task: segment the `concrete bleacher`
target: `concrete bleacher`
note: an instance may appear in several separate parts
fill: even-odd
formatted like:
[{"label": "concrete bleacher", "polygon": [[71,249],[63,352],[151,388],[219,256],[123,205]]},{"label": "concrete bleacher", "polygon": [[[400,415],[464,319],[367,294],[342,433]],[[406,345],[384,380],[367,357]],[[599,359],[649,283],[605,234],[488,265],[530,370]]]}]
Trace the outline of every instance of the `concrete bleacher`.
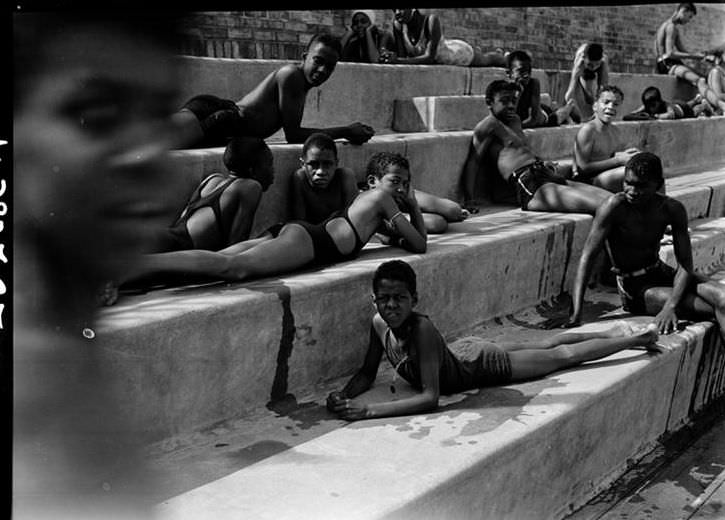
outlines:
[{"label": "concrete bleacher", "polygon": [[[446,234],[429,237],[429,252],[420,256],[370,242],[356,261],[243,283],[218,282],[152,290],[145,294],[125,295],[114,307],[103,309],[96,331],[109,364],[119,377],[122,405],[145,430],[138,433],[156,449],[150,460],[167,473],[158,511],[160,518],[559,518],[597,493],[647,450],[660,435],[673,431],[725,393],[725,346],[712,323],[694,323],[682,332],[661,339],[662,353],[654,355],[635,349],[533,382],[479,390],[441,399],[441,409],[433,413],[344,425],[321,408],[326,391],[337,388],[362,361],[371,317],[370,282],[375,269],[384,259],[403,258],[416,269],[421,290],[420,310],[429,314],[448,341],[475,332],[492,339],[536,339],[554,332],[538,329],[552,299],[569,290],[592,218],[588,215],[522,212],[509,206],[452,225]],[[688,211],[696,267],[725,279],[725,117],[699,120],[617,123],[627,141],[659,154],[665,163],[668,194],[684,203]],[[504,75],[500,69],[479,69],[340,64],[329,82],[309,94],[304,124],[324,126],[361,120],[389,132],[393,125],[395,100],[418,96],[477,95],[491,79]],[[351,167],[362,181],[365,163],[376,151],[396,151],[410,157],[414,187],[453,198],[471,136],[471,130],[378,135],[362,147],[339,142],[340,165]],[[210,93],[237,99],[283,62],[180,57],[185,64],[184,94]],[[286,217],[288,177],[299,164],[300,145],[272,144],[276,182],[264,196],[254,226],[254,232]],[[169,160],[190,192],[203,176],[221,168],[222,148],[172,151]],[[569,159],[577,126],[526,131],[533,148],[549,159]],[[614,75],[627,94],[656,83],[666,98],[687,97],[688,87],[667,76]],[[613,291],[589,291],[589,320],[626,318]],[[568,79],[566,71],[536,71],[544,89],[561,98]],[[384,368],[371,398],[386,394],[393,368]],[[669,264],[674,261],[671,245],[660,253]],[[584,328],[602,328],[604,323],[591,323]]]}]

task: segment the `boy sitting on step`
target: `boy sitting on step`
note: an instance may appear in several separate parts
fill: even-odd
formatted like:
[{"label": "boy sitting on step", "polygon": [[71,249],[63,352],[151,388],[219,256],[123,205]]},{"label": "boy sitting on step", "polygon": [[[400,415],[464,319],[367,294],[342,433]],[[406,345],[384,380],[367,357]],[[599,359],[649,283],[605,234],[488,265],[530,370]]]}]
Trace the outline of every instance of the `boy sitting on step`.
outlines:
[{"label": "boy sitting on step", "polygon": [[[327,398],[327,408],[346,420],[354,420],[428,412],[437,409],[440,394],[456,393],[485,386],[502,385],[541,377],[552,372],[604,357],[627,348],[653,345],[658,339],[658,333],[652,328],[636,332],[623,323],[607,331],[584,333],[564,333],[542,341],[527,343],[493,343],[477,338],[466,338],[466,355],[453,354],[430,319],[414,310],[418,300],[415,271],[406,263],[398,259],[380,264],[373,278],[373,298],[377,311],[371,322],[368,350],[363,365],[342,390],[333,392]],[[394,367],[395,372],[389,400],[366,404],[355,398],[369,389],[374,382],[383,353]],[[395,382],[399,374],[419,392],[412,396],[395,399]]]},{"label": "boy sitting on step", "polygon": [[[355,174],[348,168],[338,167],[336,143],[327,134],[317,133],[310,136],[304,143],[300,160],[302,165],[291,177],[291,218],[316,224],[323,221],[333,213],[347,207],[358,194]],[[464,220],[469,214],[453,201],[417,190],[413,190],[414,194],[424,218],[427,233],[442,233],[447,229],[448,223]],[[395,154],[379,153],[372,157],[368,165],[368,175],[375,176],[396,158]]]}]

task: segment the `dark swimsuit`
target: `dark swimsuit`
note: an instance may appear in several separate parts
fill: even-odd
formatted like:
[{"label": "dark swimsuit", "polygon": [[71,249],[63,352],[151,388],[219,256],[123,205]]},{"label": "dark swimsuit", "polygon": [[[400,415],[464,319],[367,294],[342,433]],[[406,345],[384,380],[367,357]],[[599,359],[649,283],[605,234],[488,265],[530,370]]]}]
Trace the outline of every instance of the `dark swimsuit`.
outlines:
[{"label": "dark swimsuit", "polygon": [[622,306],[624,310],[633,314],[647,314],[646,304],[644,295],[649,288],[656,287],[672,287],[676,271],[675,269],[658,259],[652,265],[634,272],[624,273],[614,268],[611,270],[616,273],[617,288],[622,302]]},{"label": "dark swimsuit", "polygon": [[550,182],[563,185],[567,184],[566,179],[557,174],[556,166],[546,163],[537,157],[534,162],[521,167],[514,170],[508,180],[514,187],[516,191],[517,202],[522,210],[526,210],[531,200],[538,189],[543,185]]},{"label": "dark swimsuit", "polygon": [[197,118],[204,134],[204,139],[196,145],[209,147],[218,146],[225,146],[230,139],[239,134],[243,123],[243,117],[239,107],[234,101],[217,97],[213,95],[199,95],[192,98],[183,105],[182,109],[189,109]]},{"label": "dark swimsuit", "polygon": [[662,58],[657,60],[655,69],[657,74],[669,74],[670,69],[677,65],[685,65],[681,60],[674,58]]},{"label": "dark swimsuit", "polygon": [[[339,211],[334,213],[321,223],[315,224],[300,220],[295,220],[288,222],[297,224],[303,227],[311,237],[313,243],[314,255],[313,265],[323,266],[353,259],[357,257],[365,244],[360,238],[358,232],[348,216],[347,209],[344,211]],[[326,224],[331,220],[340,217],[347,221],[355,236],[355,244],[353,250],[346,254],[341,253],[334,241],[326,229]],[[267,229],[276,237],[285,224],[278,224]]]},{"label": "dark swimsuit", "polygon": [[[229,231],[224,228],[220,203],[220,197],[226,188],[238,178],[228,177],[219,173],[208,175],[193,193],[181,214],[168,229],[163,238],[162,251],[173,251],[193,249],[194,245],[187,228],[187,223],[190,217],[199,209],[205,207],[210,207],[214,214],[218,230],[221,237],[228,237]],[[207,195],[202,196],[201,192],[211,179],[218,177],[225,178]]]}]

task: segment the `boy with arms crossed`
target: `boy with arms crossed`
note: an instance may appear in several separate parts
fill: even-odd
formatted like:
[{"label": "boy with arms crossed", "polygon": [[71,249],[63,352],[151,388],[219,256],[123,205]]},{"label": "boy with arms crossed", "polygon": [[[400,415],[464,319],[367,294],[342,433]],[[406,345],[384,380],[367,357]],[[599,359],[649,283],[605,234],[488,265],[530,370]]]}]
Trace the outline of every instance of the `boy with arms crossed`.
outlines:
[{"label": "boy with arms crossed", "polygon": [[327,34],[316,34],[310,41],[302,63],[286,65],[270,74],[256,87],[236,103],[210,95],[197,96],[188,101],[174,117],[181,134],[182,145],[208,147],[225,145],[230,138],[241,135],[267,138],[282,128],[288,143],[301,143],[312,133],[323,131],[335,139],[344,138],[354,144],[361,144],[367,141],[375,134],[370,126],[357,122],[346,126],[321,129],[300,127],[307,94],[311,88],[320,86],[331,76],[340,57],[341,49],[339,39]]},{"label": "boy with arms crossed", "polygon": [[[602,245],[606,245],[617,279],[617,288],[622,300],[624,310],[632,313],[655,316],[654,323],[660,333],[675,332],[677,324],[677,314],[715,317],[721,330],[725,332],[725,286],[694,272],[686,209],[681,203],[658,192],[664,183],[661,161],[656,155],[643,151],[630,159],[625,168],[624,190],[611,196],[597,212],[582,252],[573,290],[572,308],[568,326],[580,324],[584,293],[591,269],[592,261]],[[679,266],[676,270],[663,263],[659,258],[660,242],[667,226],[671,226],[675,256]]]},{"label": "boy with arms crossed", "polygon": [[518,202],[522,210],[544,211],[579,212],[594,214],[596,210],[609,196],[608,192],[600,188],[577,182],[566,180],[572,170],[543,160],[529,147],[516,108],[521,88],[515,83],[504,80],[495,80],[489,84],[486,90],[486,100],[491,113],[475,126],[467,160],[463,169],[461,182],[466,206],[473,205],[474,189],[477,177],[484,174],[483,165],[495,165],[497,172],[516,192]]},{"label": "boy with arms crossed", "polygon": [[[373,299],[378,312],[372,319],[368,350],[362,367],[350,380],[342,391],[332,392],[327,399],[327,408],[346,420],[354,420],[428,412],[437,409],[439,396],[487,386],[500,385],[541,377],[552,372],[604,357],[627,348],[653,345],[658,338],[657,332],[649,328],[636,334],[624,324],[603,332],[560,334],[541,342],[497,344],[471,338],[471,356],[459,357],[448,348],[443,338],[429,318],[414,311],[418,299],[415,272],[406,262],[395,260],[380,264],[373,278]],[[366,404],[355,398],[369,389],[374,381],[384,352],[397,373],[419,392],[411,397]]]},{"label": "boy with arms crossed", "polygon": [[574,178],[578,181],[589,183],[612,192],[617,192],[621,190],[625,164],[639,149],[632,147],[625,149],[619,129],[612,124],[617,115],[617,110],[623,99],[623,94],[618,87],[605,85],[601,89],[593,106],[595,117],[580,128],[575,139],[574,153],[575,157]]}]

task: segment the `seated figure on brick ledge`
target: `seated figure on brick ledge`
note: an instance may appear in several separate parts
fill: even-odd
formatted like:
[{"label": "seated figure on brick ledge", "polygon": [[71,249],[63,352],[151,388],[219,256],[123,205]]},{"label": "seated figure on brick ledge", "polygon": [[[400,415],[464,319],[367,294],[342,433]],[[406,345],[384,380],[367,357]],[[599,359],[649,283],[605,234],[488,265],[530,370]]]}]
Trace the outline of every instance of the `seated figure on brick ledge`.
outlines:
[{"label": "seated figure on brick ledge", "polygon": [[271,73],[258,85],[238,102],[207,94],[196,96],[185,103],[181,110],[173,115],[180,134],[176,147],[210,147],[225,146],[231,138],[241,136],[267,138],[282,128],[288,143],[301,143],[314,132],[323,132],[335,139],[344,138],[354,144],[361,144],[369,140],[375,133],[373,127],[357,122],[345,126],[325,128],[307,128],[301,126],[307,93],[314,87],[318,87],[329,79],[341,55],[340,40],[328,34],[316,34],[310,41],[302,63],[286,65]]}]

